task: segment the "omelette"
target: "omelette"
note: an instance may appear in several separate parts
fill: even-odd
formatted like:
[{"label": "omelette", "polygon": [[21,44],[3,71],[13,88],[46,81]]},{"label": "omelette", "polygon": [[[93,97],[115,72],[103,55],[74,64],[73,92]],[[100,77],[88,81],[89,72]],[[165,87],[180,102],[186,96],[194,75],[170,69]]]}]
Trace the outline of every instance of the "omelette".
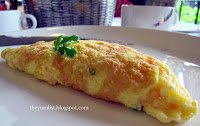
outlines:
[{"label": "omelette", "polygon": [[7,48],[2,51],[1,56],[11,68],[20,70],[32,75],[38,79],[43,80],[52,85],[56,85],[58,84],[70,87],[83,92],[93,97],[122,104],[130,108],[145,112],[164,123],[175,121],[176,122],[184,122],[197,114],[198,109],[198,105],[197,101],[192,99],[190,95],[186,89],[180,85],[176,77],[166,64],[150,56],[141,53],[129,47],[115,43],[110,43],[102,41],[92,40],[68,40],[61,37],[56,40],[50,42],[40,41],[30,45],[24,46],[17,48]]}]

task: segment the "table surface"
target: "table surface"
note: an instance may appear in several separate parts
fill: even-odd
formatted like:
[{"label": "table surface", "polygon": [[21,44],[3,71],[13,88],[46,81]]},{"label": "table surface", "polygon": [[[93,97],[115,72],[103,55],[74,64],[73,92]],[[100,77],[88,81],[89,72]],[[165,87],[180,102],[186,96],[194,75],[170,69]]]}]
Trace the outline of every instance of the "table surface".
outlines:
[{"label": "table surface", "polygon": [[[200,37],[200,24],[199,26],[194,24],[184,22],[180,22],[180,21],[174,26],[173,31],[176,32],[180,32],[185,33],[191,35]],[[121,18],[119,17],[115,17],[112,22],[111,26],[121,26]],[[0,35],[4,35],[4,33],[0,33]]]},{"label": "table surface", "polygon": [[[178,23],[174,26],[173,31],[178,32],[186,33],[187,34],[200,37],[200,26],[199,26],[195,24],[183,22],[179,21],[180,22],[176,22]],[[121,18],[119,17],[115,18],[114,17],[112,24],[112,26],[121,26]]]}]

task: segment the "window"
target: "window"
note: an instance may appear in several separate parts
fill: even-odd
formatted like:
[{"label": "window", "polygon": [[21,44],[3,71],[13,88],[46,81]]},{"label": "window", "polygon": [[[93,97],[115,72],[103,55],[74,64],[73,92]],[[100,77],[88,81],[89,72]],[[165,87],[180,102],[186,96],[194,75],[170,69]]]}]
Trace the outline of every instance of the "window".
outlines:
[{"label": "window", "polygon": [[177,4],[177,8],[179,13],[179,17],[180,21],[192,23],[196,24],[200,24],[200,1],[198,0],[179,0]]}]

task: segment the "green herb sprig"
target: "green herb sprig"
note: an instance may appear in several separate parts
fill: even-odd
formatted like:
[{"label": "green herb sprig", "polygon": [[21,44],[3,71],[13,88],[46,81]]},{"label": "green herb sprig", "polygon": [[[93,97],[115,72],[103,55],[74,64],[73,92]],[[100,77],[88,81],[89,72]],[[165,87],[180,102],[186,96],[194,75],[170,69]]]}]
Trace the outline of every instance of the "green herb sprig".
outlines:
[{"label": "green herb sprig", "polygon": [[62,37],[64,36],[60,35],[60,36],[58,36],[54,42],[54,50],[58,52],[62,55],[66,56],[67,57],[72,57],[76,55],[77,54],[77,50],[73,47],[70,46],[73,44],[79,43],[80,38],[77,36],[75,35]]}]

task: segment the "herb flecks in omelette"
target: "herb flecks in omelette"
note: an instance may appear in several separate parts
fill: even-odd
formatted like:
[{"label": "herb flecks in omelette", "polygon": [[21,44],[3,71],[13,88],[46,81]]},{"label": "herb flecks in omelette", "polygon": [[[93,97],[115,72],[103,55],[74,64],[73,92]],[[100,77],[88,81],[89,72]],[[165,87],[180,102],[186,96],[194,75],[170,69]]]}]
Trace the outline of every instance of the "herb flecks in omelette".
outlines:
[{"label": "herb flecks in omelette", "polygon": [[91,68],[89,68],[88,71],[90,75],[95,75],[96,72],[95,69]]},{"label": "herb flecks in omelette", "polygon": [[56,51],[60,53],[60,54],[65,56],[66,57],[72,57],[76,55],[77,54],[77,50],[73,47],[70,45],[74,44],[79,43],[80,38],[78,36],[74,35],[70,36],[65,36],[65,37],[61,35],[59,36],[58,36],[54,42],[54,51]]}]

